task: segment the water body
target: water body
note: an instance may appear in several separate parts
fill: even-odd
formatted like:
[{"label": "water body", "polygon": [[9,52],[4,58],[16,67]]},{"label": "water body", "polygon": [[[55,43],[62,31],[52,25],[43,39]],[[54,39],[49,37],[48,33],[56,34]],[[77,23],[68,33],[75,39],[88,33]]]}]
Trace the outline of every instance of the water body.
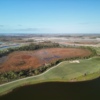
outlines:
[{"label": "water body", "polygon": [[[18,43],[11,45],[13,43],[7,42],[1,42],[0,40],[0,45],[4,45],[5,46],[0,46],[0,50],[6,49],[9,48],[19,47],[20,45],[21,44],[16,44]],[[8,44],[8,45],[7,46],[7,44]],[[9,44],[10,44],[10,45],[9,46]]]},{"label": "water body", "polygon": [[0,100],[100,100],[100,78],[90,81],[85,82],[71,83],[64,83],[54,82],[44,83],[33,85],[25,86],[15,89],[10,93],[6,95],[0,97]]},{"label": "water body", "polygon": [[4,46],[0,47],[0,49],[10,48],[13,47],[17,47],[19,45],[15,45],[11,46]]},{"label": "water body", "polygon": [[21,45],[17,44],[16,45],[8,46],[4,46],[0,47],[0,50],[3,50],[9,48],[19,47]]},{"label": "water body", "polygon": [[4,43],[2,42],[0,42],[0,45]]}]

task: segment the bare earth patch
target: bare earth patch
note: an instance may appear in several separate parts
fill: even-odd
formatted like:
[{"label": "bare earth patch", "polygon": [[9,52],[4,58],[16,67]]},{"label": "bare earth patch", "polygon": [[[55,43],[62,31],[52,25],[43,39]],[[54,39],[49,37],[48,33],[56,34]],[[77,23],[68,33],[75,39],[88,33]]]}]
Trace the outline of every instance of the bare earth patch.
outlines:
[{"label": "bare earth patch", "polygon": [[80,63],[80,61],[78,60],[72,60],[74,61],[69,61],[69,63]]}]

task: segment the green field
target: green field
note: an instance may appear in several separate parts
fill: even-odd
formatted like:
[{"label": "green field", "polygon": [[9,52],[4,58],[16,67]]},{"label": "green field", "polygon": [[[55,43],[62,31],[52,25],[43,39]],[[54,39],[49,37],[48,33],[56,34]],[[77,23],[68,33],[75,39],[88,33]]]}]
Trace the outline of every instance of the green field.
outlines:
[{"label": "green field", "polygon": [[53,67],[49,69],[45,72],[40,75],[35,76],[35,77],[33,76],[29,78],[21,79],[23,80],[18,80],[9,84],[8,84],[1,86],[0,87],[0,95],[4,94],[8,92],[17,87],[29,84],[34,84],[43,82],[56,81],[61,81],[65,82],[74,81],[81,81],[88,80],[96,78],[100,76],[100,57],[94,57],[92,58],[91,58],[83,60],[79,60],[80,63],[70,63],[70,61],[64,61],[59,64],[58,65]]},{"label": "green field", "polygon": [[95,49],[98,55],[100,55],[100,47],[96,47],[93,49]]}]

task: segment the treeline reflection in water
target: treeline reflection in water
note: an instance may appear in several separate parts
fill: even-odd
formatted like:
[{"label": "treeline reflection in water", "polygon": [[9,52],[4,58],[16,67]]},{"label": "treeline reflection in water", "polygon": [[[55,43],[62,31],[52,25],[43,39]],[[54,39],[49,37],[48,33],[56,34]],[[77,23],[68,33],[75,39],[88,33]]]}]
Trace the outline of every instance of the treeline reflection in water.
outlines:
[{"label": "treeline reflection in water", "polygon": [[37,84],[33,85],[29,85],[18,88],[13,90],[13,91],[6,95],[0,97],[0,100],[100,100],[100,78],[90,81],[82,82],[77,82],[69,83],[71,82],[66,83],[62,82],[52,82]]}]

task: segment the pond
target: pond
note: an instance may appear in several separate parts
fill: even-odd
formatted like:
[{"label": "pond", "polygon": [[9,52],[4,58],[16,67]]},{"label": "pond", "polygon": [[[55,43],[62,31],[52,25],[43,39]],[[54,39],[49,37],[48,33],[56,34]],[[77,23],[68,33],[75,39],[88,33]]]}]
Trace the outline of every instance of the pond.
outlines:
[{"label": "pond", "polygon": [[26,86],[21,87],[13,90],[13,91],[6,95],[0,97],[0,100],[100,100],[100,78],[90,81],[84,82],[71,83],[55,82],[44,83],[32,85]]},{"label": "pond", "polygon": [[0,42],[0,46],[2,43],[4,42]]},{"label": "pond", "polygon": [[16,45],[8,46],[4,46],[0,47],[0,50],[3,50],[9,48],[19,47],[21,45],[17,44]]}]

